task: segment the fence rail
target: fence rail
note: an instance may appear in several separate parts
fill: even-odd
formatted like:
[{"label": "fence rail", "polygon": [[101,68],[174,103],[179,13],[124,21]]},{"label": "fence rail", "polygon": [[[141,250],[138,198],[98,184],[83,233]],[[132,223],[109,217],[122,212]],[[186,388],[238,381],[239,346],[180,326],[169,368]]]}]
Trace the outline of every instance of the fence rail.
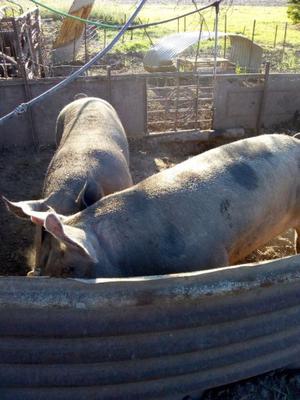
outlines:
[{"label": "fence rail", "polygon": [[39,11],[37,8],[26,12],[19,16],[13,17],[0,17],[0,76],[6,78],[20,77],[26,79],[38,78],[45,77],[45,67],[42,54],[42,42]]},{"label": "fence rail", "polygon": [[174,73],[172,77],[167,76],[157,79],[150,77],[146,78],[147,86],[147,125],[148,133],[171,130],[200,129],[205,130],[212,129],[213,123],[213,107],[214,91],[213,76],[208,77],[206,76],[202,77],[197,74],[192,73],[188,76],[179,72]]}]

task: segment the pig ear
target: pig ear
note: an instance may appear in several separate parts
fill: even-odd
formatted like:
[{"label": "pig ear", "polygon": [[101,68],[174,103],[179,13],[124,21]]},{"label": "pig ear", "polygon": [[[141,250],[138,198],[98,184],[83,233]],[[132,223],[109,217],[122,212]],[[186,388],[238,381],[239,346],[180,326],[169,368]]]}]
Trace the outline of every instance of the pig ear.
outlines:
[{"label": "pig ear", "polygon": [[100,187],[92,177],[89,177],[89,178],[85,183],[83,187],[78,196],[76,201],[79,206],[80,211],[90,206],[102,198],[104,194],[101,187]]},{"label": "pig ear", "polygon": [[36,212],[32,211],[30,215],[30,218],[33,223],[40,226],[44,226],[44,225],[46,218],[49,213],[47,212]]},{"label": "pig ear", "polygon": [[16,215],[17,217],[25,219],[29,219],[31,218],[33,213],[38,212],[44,212],[48,210],[49,210],[49,208],[46,204],[47,199],[35,200],[26,201],[14,202],[9,201],[8,199],[3,196],[2,197],[2,198],[8,210]]},{"label": "pig ear", "polygon": [[65,225],[64,226],[59,217],[56,213],[49,213],[44,221],[44,225],[45,229],[57,239],[63,242],[67,246],[77,250],[82,254],[89,257],[93,262],[97,262],[96,254],[94,249],[90,243],[88,243],[85,232],[81,229]]}]

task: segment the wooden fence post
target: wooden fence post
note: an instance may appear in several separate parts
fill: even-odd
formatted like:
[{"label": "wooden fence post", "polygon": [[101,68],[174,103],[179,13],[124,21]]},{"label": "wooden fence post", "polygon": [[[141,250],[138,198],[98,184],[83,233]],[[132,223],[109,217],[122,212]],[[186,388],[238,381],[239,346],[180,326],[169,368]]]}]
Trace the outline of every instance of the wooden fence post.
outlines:
[{"label": "wooden fence post", "polygon": [[257,119],[256,130],[257,135],[261,134],[260,133],[261,127],[263,120],[266,102],[267,93],[268,87],[269,74],[270,68],[270,63],[268,62],[267,61],[265,69],[264,82],[263,92],[262,95],[260,105]]},{"label": "wooden fence post", "polygon": [[111,79],[111,67],[109,64],[106,68],[107,75],[108,89],[108,95],[109,103],[113,102],[112,101],[112,96]]},{"label": "wooden fence post", "polygon": [[226,37],[227,33],[227,14],[225,14],[224,29],[225,36],[224,37],[224,58],[226,57],[227,43],[227,35]]},{"label": "wooden fence post", "polygon": [[278,25],[276,25],[274,38],[274,42],[273,46],[275,49],[276,45],[277,39]]},{"label": "wooden fence post", "polygon": [[248,70],[252,69],[251,68],[251,63],[253,50],[253,46],[255,34],[256,22],[256,21],[254,18],[252,32],[251,45],[249,57],[247,72],[252,72]]},{"label": "wooden fence post", "polygon": [[85,58],[85,63],[87,63],[88,59],[88,52],[87,37],[87,27],[85,23],[84,36],[84,42]]},{"label": "wooden fence post", "polygon": [[[123,44],[125,40],[125,36],[126,32],[125,32],[122,37],[122,42]],[[127,15],[125,13],[124,16],[124,22],[123,23],[125,24],[127,19]]]},{"label": "wooden fence post", "polygon": [[106,47],[107,37],[107,32],[105,28],[104,30],[104,49]]},{"label": "wooden fence post", "polygon": [[[147,37],[151,45],[153,45],[153,42],[150,36],[147,31],[146,27],[143,28],[144,32],[144,33]],[[138,19],[141,25],[142,24],[143,24],[142,20],[140,18]],[[148,18],[147,23],[149,23],[149,19]]]},{"label": "wooden fence post", "polygon": [[285,24],[284,37],[282,51],[281,62],[283,59],[284,54],[285,50],[286,42],[287,33],[287,29],[288,23],[286,22]]},{"label": "wooden fence post", "polygon": [[177,65],[176,82],[176,89],[175,108],[175,113],[174,124],[174,128],[175,132],[177,130],[178,120],[178,109],[179,103],[180,85],[180,63],[178,59],[177,61]]}]

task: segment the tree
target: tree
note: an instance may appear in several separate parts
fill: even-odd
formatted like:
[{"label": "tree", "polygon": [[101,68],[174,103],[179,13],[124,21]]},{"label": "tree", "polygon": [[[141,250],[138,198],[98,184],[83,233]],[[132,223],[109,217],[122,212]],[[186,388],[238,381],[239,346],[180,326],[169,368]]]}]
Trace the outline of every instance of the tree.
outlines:
[{"label": "tree", "polygon": [[289,18],[296,24],[296,23],[300,23],[300,0],[288,0],[288,4],[289,4],[287,12]]}]

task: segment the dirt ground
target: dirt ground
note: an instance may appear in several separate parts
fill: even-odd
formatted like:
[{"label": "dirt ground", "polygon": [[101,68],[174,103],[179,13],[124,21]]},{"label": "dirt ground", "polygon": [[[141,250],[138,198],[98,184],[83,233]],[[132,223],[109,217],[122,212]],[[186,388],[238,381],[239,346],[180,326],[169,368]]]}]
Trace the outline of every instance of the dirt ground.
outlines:
[{"label": "dirt ground", "polygon": [[[54,148],[45,148],[36,153],[32,150],[18,148],[0,151],[0,192],[12,200],[38,199],[42,188],[43,179],[50,160],[54,152]],[[257,400],[263,399],[268,400],[291,400],[300,398],[300,375],[289,373],[285,371],[276,371],[237,383],[207,391],[201,400]],[[25,275],[33,263],[33,240],[34,228],[31,223],[16,218],[8,213],[4,207],[3,202],[0,202],[0,236],[1,240],[0,253],[0,275]],[[136,183],[150,175],[170,167],[186,159],[208,149],[204,147],[151,144],[147,142],[131,143],[131,170]],[[248,256],[245,262],[251,262],[281,257],[293,254],[293,232],[290,231],[273,240],[267,245]],[[193,399],[189,397],[184,400],[200,400],[195,398]]]}]

